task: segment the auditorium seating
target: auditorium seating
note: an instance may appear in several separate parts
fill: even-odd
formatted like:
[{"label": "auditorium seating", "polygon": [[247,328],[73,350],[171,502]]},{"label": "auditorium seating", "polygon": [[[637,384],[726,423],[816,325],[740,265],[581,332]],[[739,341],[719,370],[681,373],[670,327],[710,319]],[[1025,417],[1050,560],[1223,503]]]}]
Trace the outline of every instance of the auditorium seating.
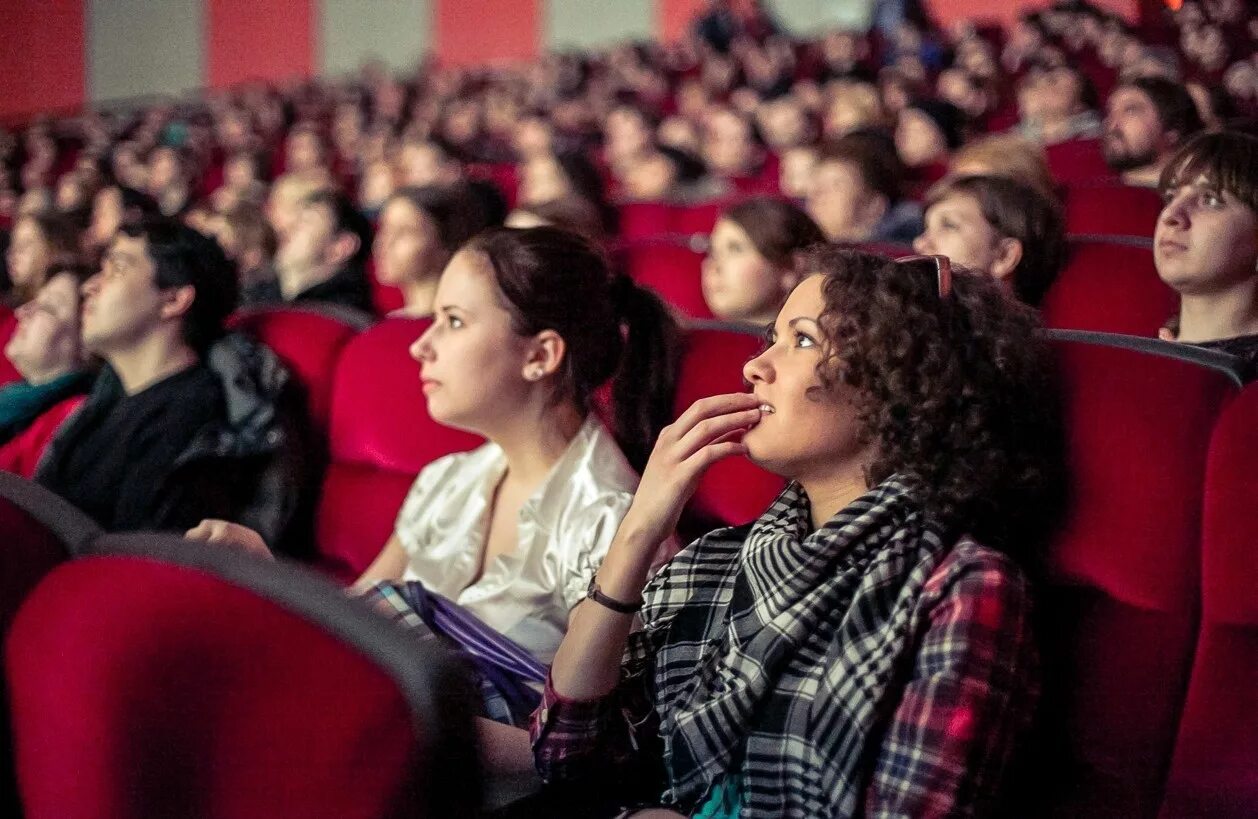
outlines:
[{"label": "auditorium seating", "polygon": [[369,564],[390,537],[398,510],[417,473],[429,462],[449,453],[471,449],[481,442],[478,437],[436,424],[429,418],[419,379],[419,365],[409,357],[408,349],[429,324],[427,320],[388,318],[351,340],[343,349],[333,376],[329,440],[330,457],[316,516],[316,549],[327,570],[344,580],[352,580]]},{"label": "auditorium seating", "polygon": [[1222,409],[1238,392],[1238,378],[1225,366],[1226,356],[1155,340],[1108,337],[1102,333],[1053,333],[1061,375],[1068,431],[1069,509],[1049,551],[1049,577],[1041,612],[1045,633],[1046,690],[1043,735],[1031,744],[1041,757],[1035,769],[1041,786],[1031,801],[1046,815],[1065,817],[1152,816],[1156,811],[1187,683],[1198,624],[1202,498],[1211,428]]},{"label": "auditorium seating", "polygon": [[272,349],[289,369],[302,389],[312,421],[321,435],[326,435],[332,392],[332,376],[336,362],[344,346],[359,332],[370,326],[374,320],[371,316],[352,309],[329,304],[320,306],[259,307],[240,311],[232,317],[231,326],[254,337]]},{"label": "auditorium seating", "polygon": [[[78,510],[38,485],[12,474],[0,472],[0,613],[0,642],[6,637],[19,607],[39,581],[57,565],[85,549],[100,533],[99,527]],[[13,772],[9,708],[0,709],[0,816],[19,816]],[[0,703],[7,703],[7,677],[0,678]]]},{"label": "auditorium seating", "polygon": [[702,254],[692,248],[689,239],[673,237],[662,237],[652,240],[645,240],[625,245],[621,251],[621,259],[625,270],[638,284],[653,290],[684,316],[695,319],[709,319],[713,317],[703,297],[701,278]]},{"label": "auditorium seating", "polygon": [[[742,373],[744,364],[758,353],[763,344],[757,327],[712,322],[687,330],[675,406],[678,416],[698,399],[723,393],[748,391]],[[682,535],[697,535],[714,526],[743,524],[756,519],[783,488],[783,479],[756,466],[743,456],[718,462],[702,478],[689,506],[688,531]]]},{"label": "auditorium seating", "polygon": [[93,555],[63,564],[50,573],[27,600],[13,626],[5,657],[11,687],[20,794],[28,819],[102,819],[284,817],[442,817],[472,815],[480,804],[480,785],[472,722],[476,691],[458,666],[435,643],[421,644],[330,584],[300,569],[159,534],[102,537]]},{"label": "auditorium seating", "polygon": [[1067,262],[1044,298],[1041,309],[1045,324],[1052,328],[1085,330],[1153,337],[1168,319],[1178,312],[1178,295],[1161,281],[1157,275],[1149,242],[1098,237],[1080,238],[1071,239]]},{"label": "auditorium seating", "polygon": [[1095,138],[1073,139],[1046,146],[1045,155],[1051,174],[1059,183],[1066,184],[1082,181],[1110,180],[1114,178],[1113,172],[1105,161],[1100,140]]},{"label": "auditorium seating", "polygon": [[1258,495],[1258,384],[1253,384],[1223,412],[1212,437],[1206,473],[1202,526],[1202,624],[1161,819],[1188,819],[1205,816],[1221,819],[1252,817],[1258,809],[1258,713],[1253,700],[1258,687]]},{"label": "auditorium seating", "polygon": [[627,242],[645,238],[656,238],[676,234],[710,234],[719,215],[724,209],[734,203],[737,199],[722,199],[687,205],[658,202],[634,202],[624,203],[619,206],[621,239]]},{"label": "auditorium seating", "polygon": [[1066,187],[1064,193],[1065,223],[1067,234],[1084,234],[1138,237],[1151,240],[1162,206],[1162,201],[1156,190],[1116,183],[1093,182],[1089,183],[1076,183]]}]

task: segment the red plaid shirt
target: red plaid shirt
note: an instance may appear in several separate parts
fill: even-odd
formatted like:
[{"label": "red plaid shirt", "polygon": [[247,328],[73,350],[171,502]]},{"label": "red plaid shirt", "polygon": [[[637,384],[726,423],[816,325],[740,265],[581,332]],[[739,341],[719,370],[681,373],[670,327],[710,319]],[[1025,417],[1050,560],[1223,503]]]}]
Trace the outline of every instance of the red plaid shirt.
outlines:
[{"label": "red plaid shirt", "polygon": [[[1003,562],[984,559],[982,547],[950,551],[927,582],[920,605],[927,607],[929,626],[917,646],[914,665],[881,742],[865,799],[865,814],[871,817],[909,816],[920,817],[966,816],[990,812],[996,801],[999,784],[1016,740],[1029,724],[1037,695],[1037,655],[1033,642],[1025,582]],[[531,720],[531,733],[538,770],[547,782],[581,776],[590,770],[631,763],[636,753],[654,753],[658,746],[658,718],[652,705],[651,668],[624,668],[621,685],[605,698],[590,703],[565,700],[547,683],[542,703]]]}]

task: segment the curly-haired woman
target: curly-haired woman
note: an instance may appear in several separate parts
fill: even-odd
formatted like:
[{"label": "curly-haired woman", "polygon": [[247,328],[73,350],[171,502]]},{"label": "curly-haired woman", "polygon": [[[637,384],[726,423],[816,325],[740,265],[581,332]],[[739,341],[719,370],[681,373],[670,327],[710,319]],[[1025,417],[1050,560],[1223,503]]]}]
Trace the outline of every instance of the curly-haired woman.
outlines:
[{"label": "curly-haired woman", "polygon": [[[988,277],[950,268],[940,256],[893,262],[879,256],[823,246],[809,253],[802,280],[779,313],[765,350],[743,368],[753,392],[703,398],[661,433],[633,502],[558,651],[531,733],[537,766],[548,781],[596,777],[645,783],[638,796],[668,806],[655,816],[764,817],[973,815],[991,810],[1014,741],[1028,724],[1038,688],[1025,569],[1058,485],[1057,420],[1044,352],[1031,309],[1012,303]],[[791,481],[758,522],[712,532],[686,548],[648,582],[655,545],[671,531],[700,474],[717,459],[742,454]]]}]

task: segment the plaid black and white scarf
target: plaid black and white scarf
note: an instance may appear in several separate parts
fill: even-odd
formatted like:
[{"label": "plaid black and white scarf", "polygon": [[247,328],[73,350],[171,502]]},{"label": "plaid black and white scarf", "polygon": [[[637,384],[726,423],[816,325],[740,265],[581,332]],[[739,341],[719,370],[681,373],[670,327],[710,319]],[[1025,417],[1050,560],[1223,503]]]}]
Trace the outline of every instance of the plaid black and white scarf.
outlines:
[{"label": "plaid black and white scarf", "polygon": [[893,476],[845,508],[823,527],[812,533],[808,498],[792,483],[751,528],[717,530],[684,550],[647,586],[644,626],[629,651],[655,654],[654,688],[671,790],[665,797],[682,806],[694,806],[722,776],[741,776],[742,817],[845,817],[857,814],[880,734],[892,713],[921,628],[918,604],[924,585],[946,551],[940,533],[927,524],[909,489]]}]

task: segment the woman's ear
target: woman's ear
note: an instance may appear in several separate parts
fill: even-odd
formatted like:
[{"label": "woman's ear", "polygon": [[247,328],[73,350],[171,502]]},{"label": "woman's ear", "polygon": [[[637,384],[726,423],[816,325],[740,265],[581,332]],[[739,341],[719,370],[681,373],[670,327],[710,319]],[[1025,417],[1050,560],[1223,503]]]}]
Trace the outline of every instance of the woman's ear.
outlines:
[{"label": "woman's ear", "polygon": [[993,278],[1002,280],[1011,276],[1023,257],[1023,246],[1020,240],[1013,238],[1003,238],[998,241],[996,255],[991,265],[990,274]]},{"label": "woman's ear", "polygon": [[566,354],[566,342],[555,330],[544,330],[534,336],[525,357],[522,373],[526,381],[538,381],[557,372],[561,365]]}]

